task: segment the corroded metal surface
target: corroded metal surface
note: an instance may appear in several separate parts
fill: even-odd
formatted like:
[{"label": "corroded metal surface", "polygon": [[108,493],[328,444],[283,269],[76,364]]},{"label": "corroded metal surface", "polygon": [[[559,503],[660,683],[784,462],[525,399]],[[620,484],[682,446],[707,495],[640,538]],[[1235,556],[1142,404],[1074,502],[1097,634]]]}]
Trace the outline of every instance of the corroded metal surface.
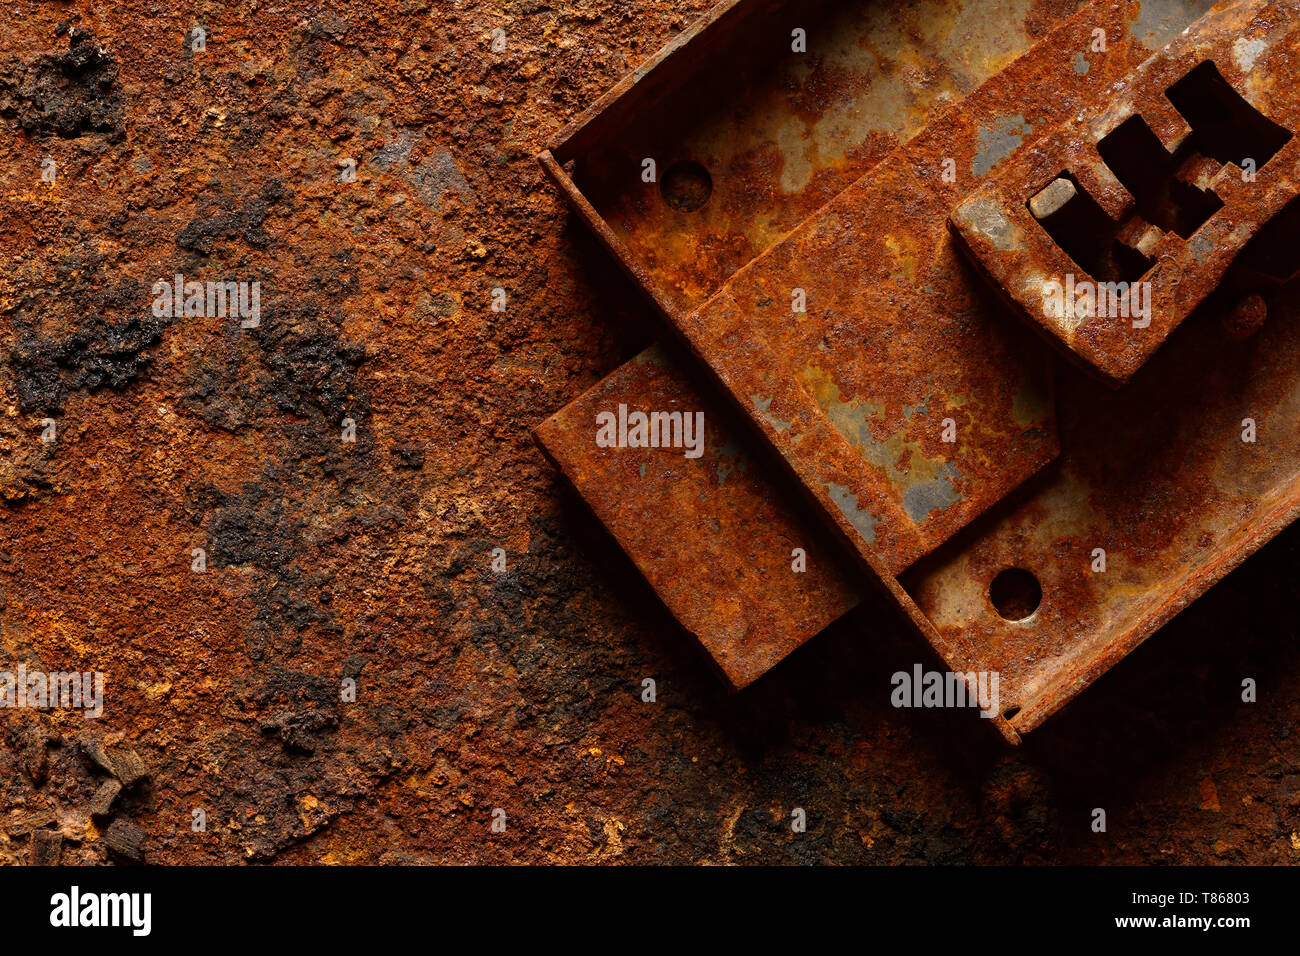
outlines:
[{"label": "corroded metal surface", "polygon": [[[885,606],[868,602],[740,695],[728,695],[621,552],[600,534],[533,443],[530,429],[649,344],[653,319],[536,167],[546,139],[707,8],[702,0],[583,0],[579,4],[229,3],[210,15],[206,57],[184,45],[195,11],[123,2],[111,8],[20,0],[0,28],[0,239],[8,267],[0,291],[2,418],[1,666],[104,670],[106,710],[97,722],[66,711],[0,711],[0,861],[195,863],[1284,863],[1300,861],[1300,651],[1292,597],[1300,585],[1300,537],[1290,529],[1013,752],[996,746],[969,716],[890,707],[890,673],[913,666],[920,645]],[[201,318],[150,326],[147,285],[179,264],[206,277],[247,270],[268,278],[259,338]],[[92,33],[109,58],[70,55],[67,23]],[[338,442],[341,416],[360,410],[356,445]],[[1110,834],[1089,832],[1089,811],[1109,808]],[[1259,679],[1259,704],[1240,704],[1241,679]],[[148,775],[128,788],[136,773],[116,759],[133,750]],[[39,442],[44,416],[57,419],[59,442]],[[807,809],[807,833],[790,832],[791,807]],[[192,548],[208,547],[207,572],[191,572]],[[357,702],[339,702],[343,677],[357,679]],[[39,180],[46,155],[60,171],[53,188]],[[339,182],[340,161],[357,160],[357,182]],[[640,701],[645,677],[658,681],[658,703]],[[490,311],[496,286],[510,293],[506,313]],[[495,807],[509,814],[506,833],[489,830]],[[507,571],[491,571],[494,547],[507,551]]]},{"label": "corroded metal surface", "polygon": [[[1111,394],[1102,384],[1078,373],[1064,376],[1059,387],[1062,460],[1025,495],[959,547],[943,552],[909,572],[903,581],[940,634],[944,655],[956,669],[997,670],[1002,676],[1003,702],[1019,732],[1036,726],[1300,514],[1300,373],[1300,289],[1293,288],[1276,302],[1258,335],[1235,343],[1221,326],[1222,308],[1200,311],[1124,390]],[[1024,568],[1040,580],[1043,596],[1037,611],[1025,621],[1005,621],[987,598],[990,581],[1005,567]]]},{"label": "corroded metal surface", "polygon": [[1114,384],[1126,381],[1198,304],[1216,289],[1243,248],[1300,190],[1300,99],[1294,95],[1294,64],[1300,52],[1300,25],[1296,3],[1241,2],[1216,10],[1097,99],[1099,104],[1052,131],[1031,150],[1023,150],[953,211],[952,224],[978,265],[1030,321],[1087,367]]}]

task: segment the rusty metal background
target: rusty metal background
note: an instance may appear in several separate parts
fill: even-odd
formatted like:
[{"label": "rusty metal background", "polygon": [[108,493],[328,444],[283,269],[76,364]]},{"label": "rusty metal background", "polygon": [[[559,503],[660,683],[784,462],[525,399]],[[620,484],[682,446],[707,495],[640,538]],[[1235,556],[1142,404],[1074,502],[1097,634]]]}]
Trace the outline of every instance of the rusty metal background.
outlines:
[{"label": "rusty metal background", "polygon": [[[571,3],[243,0],[206,10],[207,55],[182,44],[196,11],[129,0],[110,6],[16,0],[0,28],[0,241],[7,264],[0,305],[0,492],[0,667],[106,671],[105,716],[5,709],[0,715],[0,861],[99,865],[135,855],[156,864],[588,863],[679,864],[1285,864],[1300,861],[1300,636],[1293,603],[1300,583],[1300,527],[1292,526],[1013,750],[966,713],[893,709],[889,677],[929,650],[873,595],[740,694],[730,694],[648,585],[536,448],[530,429],[641,351],[656,336],[655,314],[548,181],[534,158],[551,135],[708,9],[706,0],[577,0]],[[178,269],[203,277],[264,278],[264,325],[256,339],[198,318],[149,327],[148,282]],[[917,20],[962,47],[944,3],[917,4]],[[134,751],[148,776],[128,788],[119,759]],[[340,418],[357,420],[357,445],[339,445]],[[1109,834],[1087,828],[1095,806],[1108,808]],[[59,420],[59,443],[38,440],[45,416]],[[358,680],[356,704],[338,701],[343,676]],[[807,833],[790,832],[791,807],[807,809]],[[208,548],[208,572],[191,572],[192,547]],[[1259,681],[1258,704],[1241,703],[1244,677]],[[356,183],[339,182],[343,158],[357,160]],[[508,811],[508,832],[490,832],[495,807]],[[510,293],[506,313],[490,309],[495,286]],[[45,156],[57,163],[58,183],[40,181]],[[643,679],[657,680],[658,702],[641,701]],[[207,832],[191,830],[193,809],[207,808]],[[494,547],[507,551],[507,571],[492,571]]]}]

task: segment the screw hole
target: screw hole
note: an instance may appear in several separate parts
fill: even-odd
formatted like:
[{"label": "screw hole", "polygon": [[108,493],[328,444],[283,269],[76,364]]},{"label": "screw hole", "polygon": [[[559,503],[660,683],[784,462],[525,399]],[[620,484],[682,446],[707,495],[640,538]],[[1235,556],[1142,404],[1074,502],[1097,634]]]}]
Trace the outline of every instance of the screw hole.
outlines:
[{"label": "screw hole", "polygon": [[1019,713],[1021,709],[1017,704],[1006,709],[1003,713],[1004,719],[1011,720]]},{"label": "screw hole", "polygon": [[1041,585],[1034,574],[1019,568],[1007,568],[1000,572],[992,581],[989,591],[990,600],[999,615],[1007,621],[1022,621],[1032,616],[1041,603],[1042,595]]},{"label": "screw hole", "polygon": [[666,204],[679,212],[693,212],[704,206],[710,197],[712,190],[712,180],[704,166],[694,160],[682,160],[672,164],[664,174],[660,182],[660,190]]}]

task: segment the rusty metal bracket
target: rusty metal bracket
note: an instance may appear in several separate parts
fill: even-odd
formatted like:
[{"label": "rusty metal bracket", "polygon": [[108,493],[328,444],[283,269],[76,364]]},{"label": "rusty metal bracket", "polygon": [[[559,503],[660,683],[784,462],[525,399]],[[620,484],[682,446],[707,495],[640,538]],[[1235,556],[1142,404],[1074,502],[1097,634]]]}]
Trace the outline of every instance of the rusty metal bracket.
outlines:
[{"label": "rusty metal bracket", "polygon": [[[545,170],[624,269],[666,314],[697,307],[749,261],[925,126],[932,109],[956,100],[1032,47],[1040,23],[1072,13],[1080,0],[1057,0],[1048,11],[1001,0],[946,0],[940,18],[900,0],[770,7],[729,1],[719,5],[555,136],[539,157]],[[725,596],[716,591],[710,564],[722,553],[789,569],[791,547],[774,556],[755,547],[770,520],[788,529],[791,541],[814,541],[819,523],[767,477],[750,470],[745,480],[724,482],[719,476],[740,471],[727,456],[715,460],[715,449],[742,449],[750,442],[741,423],[695,383],[696,373],[674,356],[654,348],[628,362],[537,429],[538,441],[689,631],[704,645],[733,687],[745,686],[857,602],[856,592],[819,546],[807,551],[806,586],[855,594],[852,600],[786,602],[769,575],[734,574]],[[622,404],[632,408],[705,409],[709,438],[704,461],[691,467],[647,468],[645,452],[623,451],[635,465],[622,479],[610,470],[617,454],[596,448],[590,433],[595,412]],[[669,200],[672,176],[656,197],[653,185],[628,189],[645,155],[657,156],[664,170],[705,169],[713,193],[702,207],[687,210]],[[796,26],[812,37],[845,37],[831,53],[808,58],[775,55]],[[656,502],[690,500],[689,518],[644,521]],[[925,82],[883,78],[879,50],[894,50],[892,64]],[[1176,32],[1181,22],[1150,15],[1133,23],[1151,43],[1149,25]],[[703,111],[695,91],[702,84],[712,89],[718,108]],[[938,45],[922,38],[946,33],[962,41]],[[778,187],[773,189],[771,169],[783,168]],[[737,628],[737,607],[744,608],[746,627]],[[733,105],[743,99],[747,113],[741,118]]]},{"label": "rusty metal bracket", "polygon": [[1220,7],[1112,87],[1102,103],[1069,120],[1007,164],[952,212],[951,223],[977,265],[1032,323],[1087,368],[1116,385],[1128,380],[1180,323],[1215,290],[1243,248],[1300,191],[1300,100],[1294,92],[1294,65],[1300,53],[1300,30],[1295,4],[1259,1]]}]

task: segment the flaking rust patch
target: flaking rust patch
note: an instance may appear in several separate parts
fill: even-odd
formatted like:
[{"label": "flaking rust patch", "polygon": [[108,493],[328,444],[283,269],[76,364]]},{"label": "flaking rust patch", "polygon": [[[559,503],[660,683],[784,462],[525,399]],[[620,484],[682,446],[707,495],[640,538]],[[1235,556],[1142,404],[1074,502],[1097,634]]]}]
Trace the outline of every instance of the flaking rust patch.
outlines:
[{"label": "flaking rust patch", "polygon": [[1021,145],[1025,136],[1033,131],[1033,127],[1022,113],[1003,115],[994,121],[992,125],[981,127],[978,134],[978,150],[972,162],[971,171],[977,177],[983,177],[1002,161],[1011,156]]},{"label": "flaking rust patch", "polygon": [[755,394],[752,398],[755,407],[761,416],[780,432],[790,429],[791,422],[780,419],[770,411],[772,397]]},{"label": "flaking rust patch", "polygon": [[1024,247],[1016,227],[1006,217],[997,203],[991,199],[981,196],[962,207],[954,218],[969,226],[978,235],[984,238],[998,251],[1012,251]]},{"label": "flaking rust patch", "polygon": [[1244,73],[1250,72],[1259,56],[1267,48],[1267,40],[1256,38],[1241,37],[1234,41],[1232,49],[1233,59],[1238,68]]},{"label": "flaking rust patch", "polygon": [[860,505],[857,498],[846,486],[833,482],[826,482],[825,486],[831,499],[868,544],[874,544],[876,539],[876,528],[880,520]]}]

